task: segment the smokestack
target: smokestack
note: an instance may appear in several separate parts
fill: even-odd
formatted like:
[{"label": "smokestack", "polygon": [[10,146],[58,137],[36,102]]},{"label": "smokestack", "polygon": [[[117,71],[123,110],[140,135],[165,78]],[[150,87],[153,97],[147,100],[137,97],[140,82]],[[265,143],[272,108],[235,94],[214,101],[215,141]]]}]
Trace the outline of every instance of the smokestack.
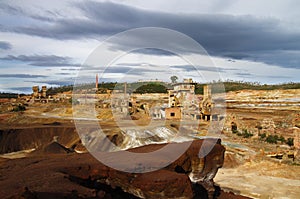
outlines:
[{"label": "smokestack", "polygon": [[98,74],[96,74],[96,84],[95,87],[97,91],[98,89]]}]

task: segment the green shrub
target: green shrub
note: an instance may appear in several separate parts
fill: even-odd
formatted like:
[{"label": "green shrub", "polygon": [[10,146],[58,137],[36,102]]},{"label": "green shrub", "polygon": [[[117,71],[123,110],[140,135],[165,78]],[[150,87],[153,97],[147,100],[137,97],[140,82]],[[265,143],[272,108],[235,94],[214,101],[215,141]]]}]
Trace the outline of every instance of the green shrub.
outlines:
[{"label": "green shrub", "polygon": [[278,141],[280,141],[282,143],[286,143],[286,142],[285,138],[281,135],[278,139]]},{"label": "green shrub", "polygon": [[293,146],[294,144],[294,139],[293,138],[289,138],[286,140],[286,144],[290,145],[288,146]]},{"label": "green shrub", "polygon": [[235,134],[239,133],[238,132],[238,130],[236,129],[232,129],[232,133]]},{"label": "green shrub", "polygon": [[15,106],[12,111],[15,112],[25,111],[26,109],[27,108],[23,105],[19,104],[16,108]]},{"label": "green shrub", "polygon": [[272,144],[276,144],[277,143],[278,135],[277,137],[272,135],[269,135],[266,139],[265,141]]},{"label": "green shrub", "polygon": [[266,138],[266,133],[262,133],[264,134],[259,134],[260,138],[262,139]]},{"label": "green shrub", "polygon": [[245,138],[249,138],[253,136],[253,134],[249,132],[247,132],[247,131],[243,133],[243,137]]}]

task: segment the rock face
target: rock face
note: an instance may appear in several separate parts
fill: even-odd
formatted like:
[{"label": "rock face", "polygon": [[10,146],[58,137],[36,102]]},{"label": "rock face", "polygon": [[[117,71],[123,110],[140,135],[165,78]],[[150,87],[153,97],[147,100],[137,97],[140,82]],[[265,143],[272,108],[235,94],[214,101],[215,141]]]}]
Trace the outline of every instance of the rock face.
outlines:
[{"label": "rock face", "polygon": [[[165,169],[170,169],[178,173],[178,168],[183,169],[184,173],[188,174],[191,180],[195,183],[202,185],[208,192],[212,197],[215,191],[213,179],[217,173],[218,169],[222,167],[224,160],[225,148],[221,144],[221,140],[209,139],[204,140],[199,140],[193,141],[191,145],[187,151],[177,160]],[[204,152],[206,154],[200,154]]]},{"label": "rock face", "polygon": [[71,147],[72,145],[80,140],[79,136],[76,132],[75,127],[53,126],[49,127],[50,126],[41,126],[43,127],[33,128],[27,127],[29,128],[11,129],[0,129],[0,154],[13,152],[30,149],[36,148],[43,147],[48,144],[52,141],[54,137],[58,137],[58,142],[64,146]]},{"label": "rock face", "polygon": [[[9,198],[16,195],[19,196],[24,192],[24,187],[27,187],[25,192],[33,194],[37,198],[44,198],[46,193],[47,197],[54,196],[57,198],[70,197],[74,195],[80,198],[91,198],[95,197],[102,198],[185,198],[200,198],[195,191],[195,185],[202,187],[201,198],[212,198],[217,195],[214,187],[213,180],[216,173],[223,163],[224,154],[225,148],[220,144],[220,140],[215,140],[211,139],[206,141],[200,140],[193,141],[184,154],[180,156],[177,160],[168,166],[153,172],[141,173],[131,173],[119,171],[111,168],[99,162],[89,154],[55,154],[39,155],[33,156],[23,159],[17,159],[4,162],[0,167],[1,174],[0,179],[0,198]],[[144,153],[148,151],[152,151],[165,145],[152,145],[131,149],[136,153]],[[206,156],[202,157],[199,153],[201,147],[205,147],[203,151],[208,150]],[[181,143],[177,143],[173,146],[180,147]],[[191,183],[190,177],[195,182]]]}]

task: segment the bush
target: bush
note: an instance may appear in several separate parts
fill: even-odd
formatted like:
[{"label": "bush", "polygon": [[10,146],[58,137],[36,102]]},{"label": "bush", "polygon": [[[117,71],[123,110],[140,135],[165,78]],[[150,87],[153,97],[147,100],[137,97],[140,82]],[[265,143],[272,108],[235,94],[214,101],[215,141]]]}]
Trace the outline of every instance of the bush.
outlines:
[{"label": "bush", "polygon": [[237,125],[234,121],[233,123],[232,121],[231,126],[232,133],[236,134],[237,133],[238,133]]},{"label": "bush", "polygon": [[260,138],[262,139],[266,138],[266,133],[262,133],[264,134],[259,134]]},{"label": "bush", "polygon": [[247,131],[243,133],[243,137],[245,138],[249,138],[253,136],[253,134],[249,132],[247,132]]},{"label": "bush", "polygon": [[25,111],[26,109],[27,108],[23,105],[19,104],[16,108],[15,106],[12,111],[14,112]]},{"label": "bush", "polygon": [[278,141],[280,141],[282,143],[286,143],[286,142],[285,138],[281,135],[278,139]]},{"label": "bush", "polygon": [[288,146],[293,146],[294,144],[294,139],[293,138],[289,138],[286,140],[286,144],[290,145]]},{"label": "bush", "polygon": [[277,144],[277,142],[278,136],[269,135],[266,139],[265,141],[272,144]]},{"label": "bush", "polygon": [[235,134],[239,133],[238,132],[238,130],[236,129],[232,129],[232,133]]}]

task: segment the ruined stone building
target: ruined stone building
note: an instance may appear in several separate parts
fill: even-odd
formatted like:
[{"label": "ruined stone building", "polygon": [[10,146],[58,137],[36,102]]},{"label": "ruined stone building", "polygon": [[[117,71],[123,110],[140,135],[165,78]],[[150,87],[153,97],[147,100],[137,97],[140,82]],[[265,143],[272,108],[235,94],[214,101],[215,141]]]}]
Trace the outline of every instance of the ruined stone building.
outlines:
[{"label": "ruined stone building", "polygon": [[[167,91],[169,92],[169,107],[179,107],[188,106],[191,104],[195,94],[195,84],[192,79],[184,79],[184,81],[183,82],[174,84],[174,88],[175,89]],[[186,99],[189,98],[189,100]]]},{"label": "ruined stone building", "polygon": [[300,150],[300,114],[297,114],[294,120],[293,121],[293,125],[294,141],[294,145],[296,149]]},{"label": "ruined stone building", "polygon": [[207,120],[207,121],[211,119],[213,104],[211,92],[211,85],[205,85],[203,88],[203,99],[201,103],[200,102],[201,119]]},{"label": "ruined stone building", "polygon": [[32,95],[34,99],[39,98],[39,86],[33,86],[32,88],[33,94]]},{"label": "ruined stone building", "polygon": [[182,117],[181,108],[179,107],[168,107],[170,108],[166,108],[165,111],[166,119],[171,119],[180,120]]},{"label": "ruined stone building", "polygon": [[32,92],[32,97],[35,102],[43,102],[45,103],[53,99],[47,98],[47,88],[46,86],[42,86],[41,91],[40,93],[39,88],[39,86],[33,86],[32,88],[33,94]]},{"label": "ruined stone building", "polygon": [[122,115],[124,118],[127,114],[128,116],[129,109],[129,105],[130,97],[128,93],[127,95],[127,84],[125,81],[124,86],[124,90],[114,90],[110,97],[111,97],[111,103],[110,107],[113,109],[114,113],[116,113]]},{"label": "ruined stone building", "polygon": [[195,84],[191,78],[189,79],[184,79],[184,81],[179,83],[174,84],[174,89],[168,91],[169,97],[169,107],[165,109],[166,120],[167,119],[190,119],[194,120],[196,119],[200,119],[200,115],[197,98],[196,99],[195,92]]}]

